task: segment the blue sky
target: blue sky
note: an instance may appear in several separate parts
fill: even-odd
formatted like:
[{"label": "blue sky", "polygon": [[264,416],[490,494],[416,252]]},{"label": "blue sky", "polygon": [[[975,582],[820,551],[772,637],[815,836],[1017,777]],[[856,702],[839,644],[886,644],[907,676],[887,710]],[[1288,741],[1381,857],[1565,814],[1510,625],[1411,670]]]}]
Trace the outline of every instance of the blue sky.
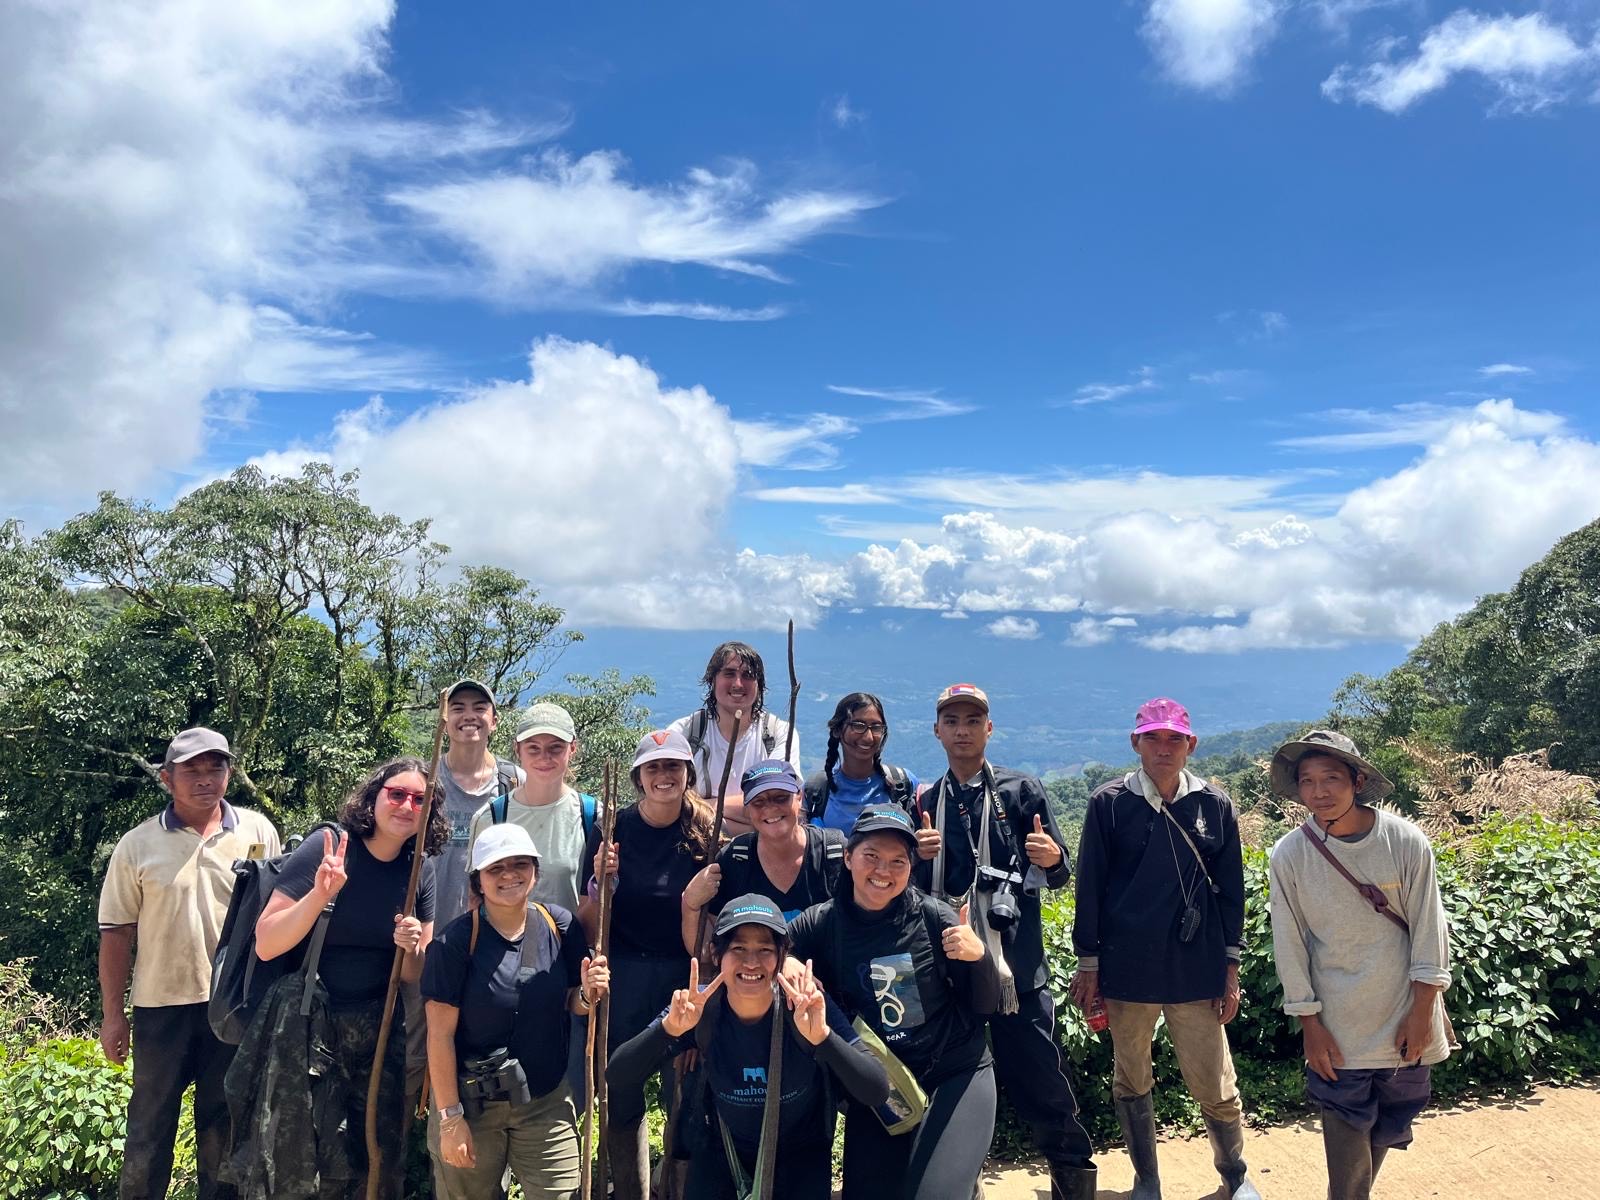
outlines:
[{"label": "blue sky", "polygon": [[1318,650],[1313,693],[1325,695],[1341,664],[1379,665],[1600,513],[1595,371],[1600,10],[1579,2],[1485,7],[1377,0],[1184,0],[972,7],[885,4],[394,5],[381,0],[215,6],[88,0],[70,7],[24,2],[1,13],[0,263],[20,285],[0,301],[0,486],[6,509],[41,530],[109,488],[163,502],[246,461],[285,472],[314,457],[361,470],[370,501],[408,516],[431,515],[461,562],[503,562],[535,580],[587,630],[773,630],[787,618],[846,641],[870,625],[890,661],[984,661],[985,647],[1031,642],[1041,669],[1168,655],[1184,678],[1223,658],[1246,679],[1281,670],[1283,652]]}]

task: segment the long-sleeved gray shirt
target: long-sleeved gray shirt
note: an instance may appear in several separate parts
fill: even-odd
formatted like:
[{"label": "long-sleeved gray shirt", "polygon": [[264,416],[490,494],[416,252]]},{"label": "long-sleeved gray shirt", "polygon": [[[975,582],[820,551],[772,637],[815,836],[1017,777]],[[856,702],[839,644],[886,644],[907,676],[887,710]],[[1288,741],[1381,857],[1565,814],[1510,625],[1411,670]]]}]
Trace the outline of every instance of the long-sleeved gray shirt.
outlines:
[{"label": "long-sleeved gray shirt", "polygon": [[[1284,1011],[1293,1017],[1318,1013],[1339,1047],[1346,1068],[1379,1069],[1405,1065],[1393,1043],[1396,1032],[1412,1006],[1412,981],[1443,987],[1451,982],[1447,933],[1431,844],[1413,823],[1379,808],[1373,828],[1356,842],[1329,838],[1325,845],[1356,879],[1382,888],[1392,908],[1410,925],[1410,935],[1379,913],[1342,877],[1298,828],[1280,839],[1271,852],[1271,918],[1276,969],[1284,991]],[[1436,1007],[1431,1035],[1421,1058],[1428,1065],[1449,1056],[1441,1009]]]}]

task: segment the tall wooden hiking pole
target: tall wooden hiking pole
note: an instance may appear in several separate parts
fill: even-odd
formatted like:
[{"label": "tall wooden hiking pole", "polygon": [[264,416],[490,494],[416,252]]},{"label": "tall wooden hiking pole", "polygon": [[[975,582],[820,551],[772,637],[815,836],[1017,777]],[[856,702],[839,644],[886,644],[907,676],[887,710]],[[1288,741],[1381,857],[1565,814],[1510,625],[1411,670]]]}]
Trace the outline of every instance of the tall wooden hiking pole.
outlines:
[{"label": "tall wooden hiking pole", "polygon": [[790,687],[788,714],[788,727],[785,740],[784,759],[791,760],[793,743],[795,736],[797,698],[800,690],[800,683],[796,677],[794,641],[794,622],[791,618],[788,623],[787,638],[787,663]]},{"label": "tall wooden hiking pole", "polygon": [[[709,861],[715,861],[720,848],[726,795],[741,728],[743,713],[742,709],[735,711],[728,753],[721,776],[716,797],[715,814]],[[696,937],[695,956],[699,957],[706,943],[713,918],[709,910],[702,910],[700,922]]]},{"label": "tall wooden hiking pole", "polygon": [[[597,1120],[600,1132],[598,1164],[598,1192],[601,1197],[606,1196],[609,1173],[609,1150],[605,1135],[609,1120],[608,1087],[605,1071],[609,1054],[609,1015],[611,998],[609,989],[591,1016],[591,1035],[596,1024],[600,1027],[594,1043],[593,1069],[596,1075]],[[618,796],[617,768],[615,763],[609,763],[605,774],[602,801],[602,842],[608,846],[614,841]],[[602,881],[599,905],[597,951],[610,961],[609,929],[612,913],[612,889]]]},{"label": "tall wooden hiking pole", "polygon": [[[406,952],[397,945],[392,964],[367,1091],[365,1126],[368,1167],[366,1200],[379,1200],[382,1155],[377,1136],[378,1104],[383,1062],[391,1030],[395,1005]],[[427,792],[413,843],[409,879],[401,913],[407,918],[413,913],[426,846],[427,831],[440,788],[439,773],[447,710],[448,691],[441,692],[429,771]]]},{"label": "tall wooden hiking pole", "polygon": [[[585,1054],[585,1098],[581,1174],[581,1200],[590,1200],[593,1185],[595,1108],[598,1101],[601,1112],[600,1123],[601,1168],[599,1178],[601,1196],[605,1195],[608,1162],[604,1156],[604,1138],[605,1104],[597,1090],[597,1078],[600,1089],[604,1088],[604,1063],[596,1061],[598,1028],[604,1022],[606,998],[602,999],[588,1015]],[[603,847],[608,844],[610,835],[610,815],[614,807],[615,765],[608,761],[603,766],[600,821]],[[600,877],[600,893],[599,902],[601,915],[595,953],[604,956],[608,917],[608,890],[603,873]]]}]

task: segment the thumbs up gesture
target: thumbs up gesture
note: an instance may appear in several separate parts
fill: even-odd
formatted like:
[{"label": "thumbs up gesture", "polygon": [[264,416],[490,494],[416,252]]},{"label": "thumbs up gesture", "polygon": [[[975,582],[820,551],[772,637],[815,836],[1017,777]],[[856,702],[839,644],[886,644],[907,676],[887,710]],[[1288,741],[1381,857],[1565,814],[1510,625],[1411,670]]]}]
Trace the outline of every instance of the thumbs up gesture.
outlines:
[{"label": "thumbs up gesture", "polygon": [[954,960],[972,962],[980,960],[986,952],[982,941],[970,924],[970,907],[964,902],[959,912],[958,924],[945,928],[942,933],[942,948],[946,956]]},{"label": "thumbs up gesture", "polygon": [[934,827],[931,814],[924,809],[921,816],[921,824],[915,835],[918,858],[924,861],[929,861],[937,857],[942,846],[942,840],[939,831]]},{"label": "thumbs up gesture", "polygon": [[1025,852],[1027,857],[1032,864],[1046,870],[1051,869],[1061,862],[1064,854],[1063,849],[1045,829],[1040,813],[1033,816],[1033,827],[1026,837]]}]

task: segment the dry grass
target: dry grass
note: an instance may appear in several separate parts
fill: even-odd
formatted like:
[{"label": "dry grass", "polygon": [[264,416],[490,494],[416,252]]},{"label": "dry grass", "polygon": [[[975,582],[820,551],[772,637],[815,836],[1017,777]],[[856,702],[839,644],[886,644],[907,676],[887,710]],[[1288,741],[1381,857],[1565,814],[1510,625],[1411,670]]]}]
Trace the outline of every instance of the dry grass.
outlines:
[{"label": "dry grass", "polygon": [[1600,825],[1600,786],[1594,779],[1550,767],[1549,748],[1508,757],[1497,766],[1474,754],[1443,750],[1401,739],[1397,744],[1419,770],[1417,823],[1437,842],[1472,834],[1492,813],[1512,818],[1537,814],[1558,822],[1583,825]]}]

